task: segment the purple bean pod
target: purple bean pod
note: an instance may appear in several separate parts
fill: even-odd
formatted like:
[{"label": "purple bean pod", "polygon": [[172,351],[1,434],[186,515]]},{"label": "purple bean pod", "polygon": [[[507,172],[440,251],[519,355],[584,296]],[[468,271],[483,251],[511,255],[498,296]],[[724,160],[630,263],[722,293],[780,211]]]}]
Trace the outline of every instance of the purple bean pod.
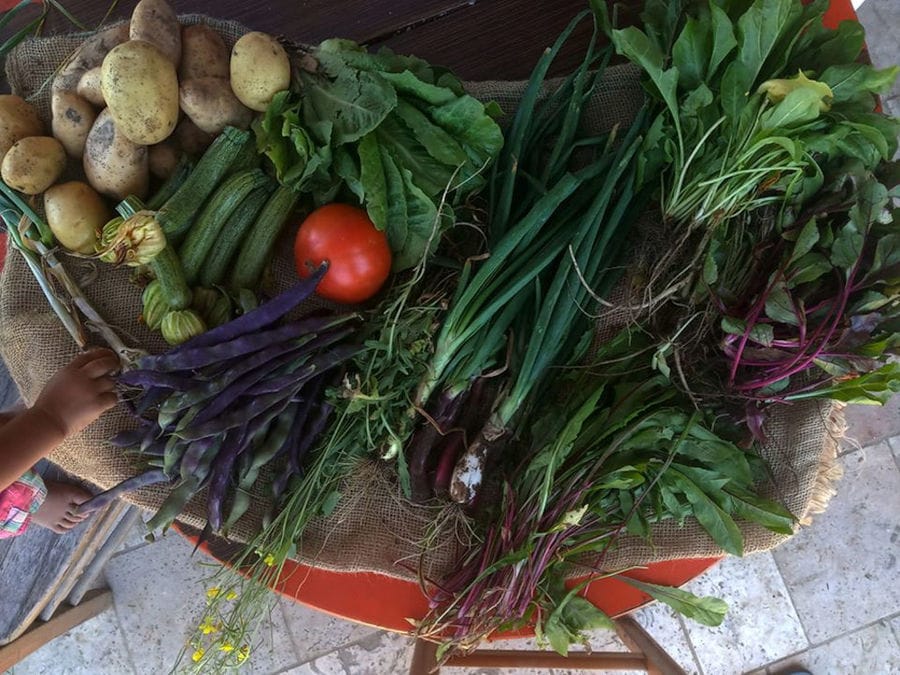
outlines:
[{"label": "purple bean pod", "polygon": [[153,469],[128,479],[80,504],[75,509],[76,514],[84,515],[92,513],[108,505],[114,500],[124,494],[140,488],[169,481],[169,479],[161,469]]},{"label": "purple bean pod", "polygon": [[170,354],[181,353],[195,348],[210,346],[261,330],[284,316],[313,294],[319,282],[327,270],[329,263],[323,262],[315,273],[267,302],[235,319],[193,338],[169,352]]}]

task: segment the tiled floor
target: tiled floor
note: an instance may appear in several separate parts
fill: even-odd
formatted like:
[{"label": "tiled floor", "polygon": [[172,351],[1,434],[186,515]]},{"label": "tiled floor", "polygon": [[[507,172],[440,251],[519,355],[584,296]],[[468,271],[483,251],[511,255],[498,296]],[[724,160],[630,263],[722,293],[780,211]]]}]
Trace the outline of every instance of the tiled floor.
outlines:
[{"label": "tiled floor", "polygon": [[[724,598],[731,607],[722,626],[713,629],[686,621],[658,604],[637,612],[636,617],[689,673],[698,675],[783,674],[801,665],[816,675],[890,675],[900,672],[900,451],[900,397],[884,409],[851,409],[851,443],[840,460],[846,472],[827,511],[805,530],[773,552],[723,562],[687,586],[692,591]],[[106,574],[116,607],[41,648],[14,668],[14,675],[154,675],[167,672],[199,615],[205,580],[211,571],[183,540],[173,535],[151,545],[136,536],[108,565]],[[300,675],[392,675],[406,672],[412,648],[407,638],[338,620],[293,604],[280,603],[272,617],[271,627],[246,672]],[[867,29],[871,57],[878,66],[900,62],[900,0],[867,0],[858,12]],[[608,650],[625,648],[612,634],[596,634],[593,647]],[[887,107],[900,116],[900,97],[897,89],[884,100]],[[562,675],[565,671],[519,671],[523,675]],[[476,675],[499,674],[485,669]]]}]

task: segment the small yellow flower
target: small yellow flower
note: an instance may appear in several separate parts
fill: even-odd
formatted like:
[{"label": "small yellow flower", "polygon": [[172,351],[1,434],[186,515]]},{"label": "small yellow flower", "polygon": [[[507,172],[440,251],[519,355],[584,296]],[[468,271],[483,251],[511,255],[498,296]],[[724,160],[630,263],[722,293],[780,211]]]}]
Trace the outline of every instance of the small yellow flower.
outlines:
[{"label": "small yellow flower", "polygon": [[199,662],[203,657],[205,652],[204,649],[200,648],[193,653],[192,657],[192,661],[195,662]]},{"label": "small yellow flower", "polygon": [[275,558],[273,554],[269,553],[265,557],[263,561],[267,566],[271,567],[275,565]]},{"label": "small yellow flower", "polygon": [[229,590],[225,595],[225,599],[230,601],[235,599],[239,596],[237,592],[233,590]]},{"label": "small yellow flower", "polygon": [[228,653],[232,652],[234,650],[234,646],[230,643],[226,642],[219,647],[219,650],[223,652]]},{"label": "small yellow flower", "polygon": [[207,590],[206,594],[208,598],[212,599],[218,597],[218,596],[220,592],[220,588],[218,587],[212,587]]},{"label": "small yellow flower", "polygon": [[237,655],[237,662],[242,663],[249,657],[250,649],[249,645],[243,645],[240,649]]},{"label": "small yellow flower", "polygon": [[206,617],[202,623],[200,624],[199,628],[204,635],[208,635],[219,631],[218,625],[213,623],[211,617]]}]

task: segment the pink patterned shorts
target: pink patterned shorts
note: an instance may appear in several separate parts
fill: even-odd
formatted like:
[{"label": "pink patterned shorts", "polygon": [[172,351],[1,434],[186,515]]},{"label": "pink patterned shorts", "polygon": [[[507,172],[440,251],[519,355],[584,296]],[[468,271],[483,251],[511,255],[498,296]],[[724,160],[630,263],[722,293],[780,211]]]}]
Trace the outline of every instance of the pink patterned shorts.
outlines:
[{"label": "pink patterned shorts", "polygon": [[29,525],[33,514],[37,511],[46,497],[46,487],[41,476],[31,469],[23,476],[11,485],[0,492],[0,539],[17,536],[25,532]]}]

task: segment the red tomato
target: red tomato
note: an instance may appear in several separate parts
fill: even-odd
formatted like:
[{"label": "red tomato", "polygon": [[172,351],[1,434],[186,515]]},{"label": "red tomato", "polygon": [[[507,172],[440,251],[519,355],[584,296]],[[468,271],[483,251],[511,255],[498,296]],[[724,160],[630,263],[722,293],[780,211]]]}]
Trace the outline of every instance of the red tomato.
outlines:
[{"label": "red tomato", "polygon": [[377,293],[389,275],[391,267],[391,252],[385,233],[377,229],[364,210],[343,204],[333,203],[321,207],[312,212],[302,223],[296,236],[294,250],[296,267],[301,278],[306,278],[326,259],[330,266],[315,291],[322,297],[341,303],[351,304],[365,301]]}]

